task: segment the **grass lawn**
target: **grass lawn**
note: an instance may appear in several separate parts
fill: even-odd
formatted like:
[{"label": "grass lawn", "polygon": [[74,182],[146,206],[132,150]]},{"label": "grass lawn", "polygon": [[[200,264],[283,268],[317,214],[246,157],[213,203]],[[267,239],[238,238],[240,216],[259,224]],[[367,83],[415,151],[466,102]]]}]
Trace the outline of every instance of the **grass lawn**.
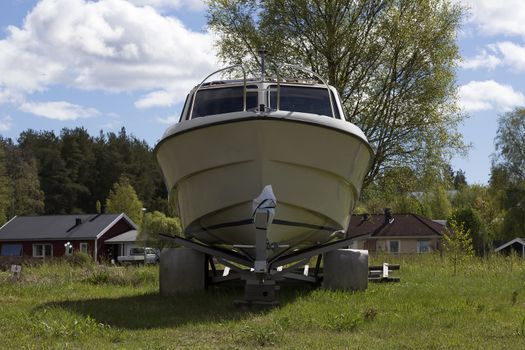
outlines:
[{"label": "grass lawn", "polygon": [[388,262],[401,264],[401,271],[395,273],[402,281],[394,284],[370,284],[368,290],[361,292],[346,292],[317,289],[285,289],[280,292],[281,307],[270,310],[246,311],[234,309],[233,300],[241,298],[242,289],[215,288],[208,291],[174,297],[158,296],[158,266],[120,268],[98,267],[71,267],[64,263],[23,268],[21,282],[11,282],[9,272],[0,272],[0,348],[13,349],[104,349],[109,348],[126,349],[215,348],[230,349],[261,347],[286,348],[411,349],[525,349],[525,264],[518,259],[496,257],[485,260],[474,260],[460,267],[457,275],[453,275],[453,267],[436,255],[404,257],[373,257],[371,263]]}]

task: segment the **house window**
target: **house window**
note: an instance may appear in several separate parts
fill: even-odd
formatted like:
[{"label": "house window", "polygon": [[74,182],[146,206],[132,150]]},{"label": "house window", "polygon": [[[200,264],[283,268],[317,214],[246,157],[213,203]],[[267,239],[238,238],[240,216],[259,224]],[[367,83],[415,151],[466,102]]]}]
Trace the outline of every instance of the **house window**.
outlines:
[{"label": "house window", "polygon": [[22,244],[2,244],[0,255],[3,256],[22,256],[23,254],[23,249]]},{"label": "house window", "polygon": [[33,244],[33,257],[47,258],[53,256],[53,248],[51,244]]},{"label": "house window", "polygon": [[86,242],[81,242],[80,245],[80,252],[85,253],[87,254],[88,252],[88,243]]},{"label": "house window", "polygon": [[429,252],[430,250],[430,241],[428,240],[419,240],[418,243],[417,247],[417,251],[418,253]]},{"label": "house window", "polygon": [[389,243],[389,252],[394,253],[399,253],[400,251],[400,241],[398,240],[390,240]]}]

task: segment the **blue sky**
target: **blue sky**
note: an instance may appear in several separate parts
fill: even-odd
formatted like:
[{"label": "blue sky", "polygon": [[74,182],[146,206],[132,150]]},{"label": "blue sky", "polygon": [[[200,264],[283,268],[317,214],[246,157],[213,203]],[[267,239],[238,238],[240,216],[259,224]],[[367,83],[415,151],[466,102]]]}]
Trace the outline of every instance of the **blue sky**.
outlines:
[{"label": "blue sky", "polygon": [[[59,131],[65,127],[85,126],[94,136],[100,131],[117,131],[123,126],[136,136],[154,145],[169,124],[175,122],[187,91],[208,73],[221,66],[214,54],[213,35],[206,31],[205,9],[201,0],[103,0],[97,1],[75,0],[1,0],[0,5],[0,135],[14,139],[27,128]],[[455,0],[470,8],[457,39],[463,59],[459,66],[457,80],[460,105],[469,117],[460,128],[466,142],[472,145],[467,158],[456,157],[452,159],[453,168],[465,170],[468,183],[487,183],[490,171],[490,156],[494,151],[493,141],[496,134],[498,115],[525,104],[525,0]]]}]

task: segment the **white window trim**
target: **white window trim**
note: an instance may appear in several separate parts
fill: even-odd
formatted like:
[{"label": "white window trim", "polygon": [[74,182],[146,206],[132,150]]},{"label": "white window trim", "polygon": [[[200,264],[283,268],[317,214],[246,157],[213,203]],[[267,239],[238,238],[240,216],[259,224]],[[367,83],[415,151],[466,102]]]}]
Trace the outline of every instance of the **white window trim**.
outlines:
[{"label": "white window trim", "polygon": [[83,253],[88,253],[88,243],[86,242],[81,242],[79,245],[79,251]]},{"label": "white window trim", "polygon": [[[431,250],[430,246],[431,242],[430,240],[426,239],[421,239],[423,240],[418,240],[417,243],[417,253],[423,253],[430,252]],[[427,251],[422,252],[420,249],[420,242],[421,242],[424,241],[428,242],[428,247]]]},{"label": "white window trim", "polygon": [[[399,240],[388,240],[388,252],[393,253],[400,253],[401,249],[401,241]],[[393,242],[396,241],[398,242],[398,251],[396,252],[392,252],[390,249],[390,242]]]},{"label": "white window trim", "polygon": [[[45,253],[42,255],[36,255],[36,247],[39,246],[50,246],[51,248],[51,253],[50,257],[53,257],[53,244],[49,243],[37,243],[32,245],[32,256],[38,258],[44,258],[45,260]],[[44,248],[43,251],[44,253]]]}]

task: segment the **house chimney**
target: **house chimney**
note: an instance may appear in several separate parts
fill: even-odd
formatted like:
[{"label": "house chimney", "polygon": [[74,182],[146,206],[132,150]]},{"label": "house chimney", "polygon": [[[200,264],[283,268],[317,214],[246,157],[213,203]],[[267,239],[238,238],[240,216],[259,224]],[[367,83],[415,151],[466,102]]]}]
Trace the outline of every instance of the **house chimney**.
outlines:
[{"label": "house chimney", "polygon": [[78,226],[82,224],[82,219],[80,218],[76,218],[75,221],[75,226]]},{"label": "house chimney", "polygon": [[384,222],[385,224],[389,224],[393,223],[394,219],[391,212],[391,208],[385,208],[384,211]]}]

